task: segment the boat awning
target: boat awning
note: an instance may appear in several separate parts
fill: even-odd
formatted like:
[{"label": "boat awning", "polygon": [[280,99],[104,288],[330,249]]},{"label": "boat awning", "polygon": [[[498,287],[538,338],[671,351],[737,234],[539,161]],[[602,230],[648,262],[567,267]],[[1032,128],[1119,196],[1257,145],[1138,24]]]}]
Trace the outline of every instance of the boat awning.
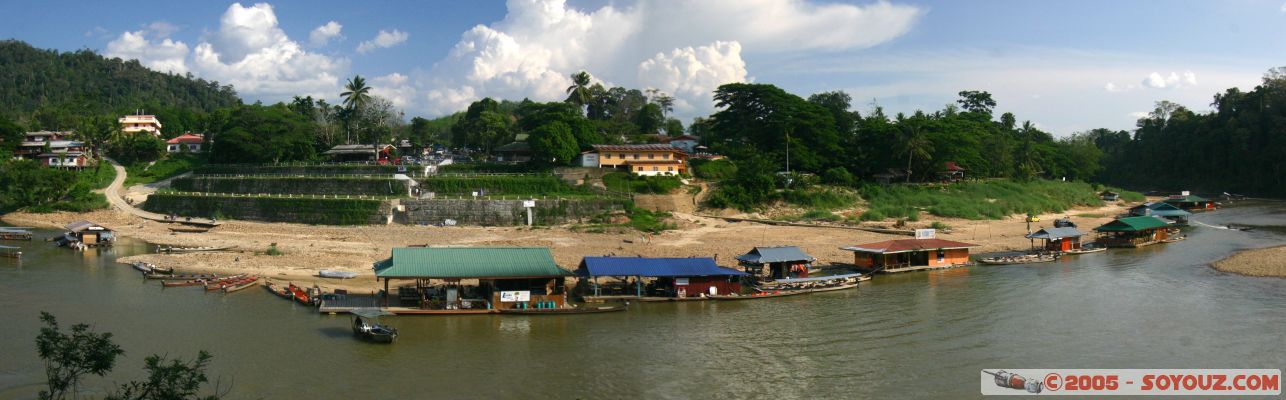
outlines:
[{"label": "boat awning", "polygon": [[1033,239],[1058,240],[1058,239],[1083,236],[1083,233],[1073,227],[1057,227],[1055,228],[1044,228],[1032,233],[1025,235],[1026,238]]},{"label": "boat awning", "polygon": [[95,224],[91,222],[82,220],[82,221],[73,222],[65,227],[69,231],[78,233],[87,230],[107,230],[106,228]]},{"label": "boat awning", "polygon": [[778,279],[772,281],[775,283],[788,283],[811,282],[822,281],[836,279],[844,279],[860,277],[862,273],[853,273],[851,274],[825,276],[821,276],[804,278],[800,278]]},{"label": "boat awning", "polygon": [[806,254],[802,250],[795,246],[779,246],[777,247],[755,247],[750,252],[736,257],[737,260],[751,264],[763,264],[785,262],[812,262],[816,259]]},{"label": "boat awning", "polygon": [[374,263],[377,278],[422,278],[455,279],[539,278],[569,276],[570,272],[556,265],[548,248],[496,247],[447,247],[433,248],[393,248],[391,258]]},{"label": "boat awning", "polygon": [[744,272],[737,270],[718,266],[712,258],[705,257],[695,258],[654,258],[632,257],[585,257],[576,272],[579,276],[627,276],[672,277],[720,276],[738,276],[749,275]]}]

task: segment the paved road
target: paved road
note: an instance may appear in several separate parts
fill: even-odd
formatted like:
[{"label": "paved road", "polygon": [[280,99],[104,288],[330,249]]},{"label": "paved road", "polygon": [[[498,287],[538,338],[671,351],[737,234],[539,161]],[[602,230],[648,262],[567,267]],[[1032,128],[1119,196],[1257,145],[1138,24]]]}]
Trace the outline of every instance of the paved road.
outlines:
[{"label": "paved road", "polygon": [[[109,162],[116,171],[116,175],[114,181],[103,191],[108,201],[113,207],[144,219],[162,222],[168,222],[165,215],[146,211],[135,207],[127,202],[122,196],[123,185],[127,178],[127,170],[116,162],[108,158],[104,158],[105,161]],[[192,218],[190,222],[195,222],[207,224],[212,224],[214,221],[202,218]]]}]

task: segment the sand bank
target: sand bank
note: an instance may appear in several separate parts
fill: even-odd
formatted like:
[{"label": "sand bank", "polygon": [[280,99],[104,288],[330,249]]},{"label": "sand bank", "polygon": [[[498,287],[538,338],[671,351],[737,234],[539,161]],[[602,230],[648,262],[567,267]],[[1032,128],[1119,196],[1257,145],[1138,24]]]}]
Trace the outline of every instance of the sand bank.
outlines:
[{"label": "sand bank", "polygon": [[1213,263],[1212,267],[1220,271],[1243,275],[1261,277],[1273,277],[1286,278],[1286,246],[1272,247],[1239,251],[1228,257]]}]

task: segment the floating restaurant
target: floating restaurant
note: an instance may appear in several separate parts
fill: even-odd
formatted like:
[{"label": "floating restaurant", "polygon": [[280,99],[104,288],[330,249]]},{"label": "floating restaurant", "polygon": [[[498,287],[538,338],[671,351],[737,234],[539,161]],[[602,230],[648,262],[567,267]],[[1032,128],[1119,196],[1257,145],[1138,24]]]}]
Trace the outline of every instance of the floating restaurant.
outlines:
[{"label": "floating restaurant", "polygon": [[[423,248],[394,248],[390,258],[373,264],[377,279],[384,279],[384,305],[388,311],[398,314],[477,314],[496,313],[503,309],[555,309],[564,307],[568,302],[564,279],[572,273],[555,264],[548,248],[494,247],[427,247]],[[395,287],[396,294],[390,292],[390,281],[413,281],[413,285]]]},{"label": "floating restaurant", "polygon": [[[586,297],[587,302],[597,302],[616,299],[638,299],[642,301],[676,301],[705,299],[704,295],[720,295],[735,294],[741,291],[740,278],[749,274],[738,270],[717,266],[713,258],[703,257],[677,258],[614,257],[585,257],[576,272],[578,276],[590,278],[595,295]],[[605,287],[597,280],[601,277],[622,278],[624,283]],[[633,278],[633,286],[628,283],[629,278]],[[651,279],[645,285],[644,279]]]},{"label": "floating restaurant", "polygon": [[1171,195],[1163,202],[1171,204],[1183,210],[1193,212],[1212,211],[1216,209],[1215,202],[1209,199],[1198,196],[1192,195],[1187,190],[1178,195]]},{"label": "floating restaurant", "polygon": [[857,267],[883,273],[891,273],[950,268],[968,265],[970,249],[979,245],[936,238],[933,230],[917,230],[915,239],[899,239],[844,247],[840,249],[854,252],[854,263]]},{"label": "floating restaurant", "polygon": [[[1043,228],[1035,232],[1025,235],[1025,237],[1030,239],[1034,242],[1036,240],[1042,240],[1042,245],[1038,249],[1046,251],[1061,252],[1066,252],[1080,250],[1082,246],[1081,238],[1084,234],[1075,227],[1072,226],[1068,227],[1063,227]],[[1032,248],[1037,248],[1034,244]]]},{"label": "floating restaurant", "polygon": [[1173,225],[1180,226],[1187,226],[1191,213],[1167,202],[1148,202],[1131,208],[1128,213],[1132,216],[1151,216],[1160,217],[1166,220],[1171,221]]},{"label": "floating restaurant", "polygon": [[69,224],[65,227],[68,231],[63,238],[63,244],[76,244],[87,247],[104,247],[111,246],[115,240],[113,231],[100,225],[95,224],[91,222],[83,220]]},{"label": "floating restaurant", "polygon": [[1120,218],[1094,229],[1099,234],[1098,242],[1107,247],[1141,247],[1165,241],[1170,237],[1170,225],[1163,219],[1152,216],[1135,216]]},{"label": "floating restaurant", "polygon": [[799,248],[795,246],[774,246],[770,247],[755,247],[747,253],[736,257],[745,272],[755,276],[770,279],[804,278],[808,277],[810,267],[815,258],[805,253]]}]

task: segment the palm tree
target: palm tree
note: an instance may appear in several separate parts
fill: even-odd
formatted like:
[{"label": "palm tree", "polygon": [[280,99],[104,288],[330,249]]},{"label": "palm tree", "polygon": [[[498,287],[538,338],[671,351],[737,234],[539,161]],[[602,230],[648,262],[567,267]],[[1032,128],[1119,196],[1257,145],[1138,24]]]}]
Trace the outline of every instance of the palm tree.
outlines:
[{"label": "palm tree", "polygon": [[345,86],[346,91],[341,93],[344,105],[348,111],[344,123],[345,129],[348,135],[347,140],[350,144],[352,142],[351,121],[353,116],[359,113],[370,99],[370,87],[366,85],[365,80],[359,75],[355,75]]},{"label": "palm tree", "polygon": [[932,142],[925,136],[918,122],[904,121],[898,125],[901,129],[901,142],[900,149],[908,154],[908,162],[906,170],[907,178],[906,182],[909,183],[911,178],[911,167],[914,156],[919,155],[923,158],[928,158],[933,148]]},{"label": "palm tree", "polygon": [[664,117],[668,116],[672,112],[675,101],[674,97],[664,93],[660,93],[654,100],[661,108],[663,116]]},{"label": "palm tree", "polygon": [[588,104],[592,101],[592,96],[589,87],[591,80],[591,76],[585,71],[581,71],[571,75],[573,85],[569,86],[566,91],[569,95],[565,102],[577,105],[578,107],[582,107]]}]

